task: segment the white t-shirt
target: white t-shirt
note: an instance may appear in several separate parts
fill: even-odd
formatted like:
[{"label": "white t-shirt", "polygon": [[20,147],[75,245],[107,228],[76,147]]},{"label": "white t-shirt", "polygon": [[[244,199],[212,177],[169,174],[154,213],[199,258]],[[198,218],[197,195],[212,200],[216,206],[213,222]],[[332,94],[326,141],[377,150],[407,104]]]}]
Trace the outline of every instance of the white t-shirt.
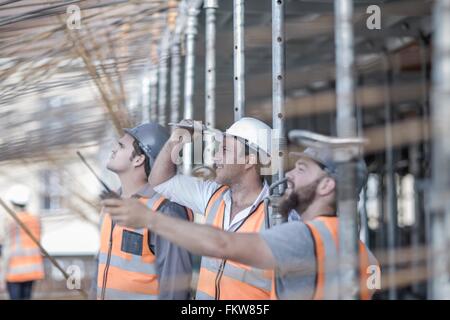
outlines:
[{"label": "white t-shirt", "polygon": [[[222,186],[214,181],[205,181],[194,177],[182,175],[175,175],[175,176],[154,188],[155,191],[172,201],[192,209],[196,213],[205,214],[206,208],[209,200],[216,190]],[[269,192],[269,186],[265,181],[263,187],[260,193],[251,206],[244,209],[235,215],[232,221],[230,221],[232,200],[232,193],[230,188],[224,194],[225,209],[224,230],[229,231],[234,231],[247,216],[252,213],[264,198],[268,196]]]}]

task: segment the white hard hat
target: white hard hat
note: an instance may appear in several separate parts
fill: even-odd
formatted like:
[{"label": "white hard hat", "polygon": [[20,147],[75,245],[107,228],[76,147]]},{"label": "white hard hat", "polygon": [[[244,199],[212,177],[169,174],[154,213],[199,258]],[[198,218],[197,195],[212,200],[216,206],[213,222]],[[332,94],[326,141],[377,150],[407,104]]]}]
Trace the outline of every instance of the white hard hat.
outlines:
[{"label": "white hard hat", "polygon": [[251,148],[257,150],[258,148],[263,151],[269,155],[271,155],[272,130],[270,126],[259,120],[254,118],[247,117],[243,117],[234,123],[231,127],[226,130],[225,134],[233,136],[240,138],[245,139]]},{"label": "white hard hat", "polygon": [[12,203],[17,205],[26,206],[30,200],[31,192],[29,188],[23,185],[18,184],[11,187],[8,191],[6,196],[8,200]]}]

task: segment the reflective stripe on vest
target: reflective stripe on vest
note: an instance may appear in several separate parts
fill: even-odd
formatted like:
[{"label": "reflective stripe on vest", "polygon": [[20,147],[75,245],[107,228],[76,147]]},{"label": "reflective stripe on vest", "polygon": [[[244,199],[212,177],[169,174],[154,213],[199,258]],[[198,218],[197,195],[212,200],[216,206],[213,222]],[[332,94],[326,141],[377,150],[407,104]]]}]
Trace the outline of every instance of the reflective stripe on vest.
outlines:
[{"label": "reflective stripe on vest", "polygon": [[[339,242],[338,233],[338,217],[318,217],[307,223],[306,224],[310,230],[314,239],[317,265],[316,284],[314,299],[338,299],[338,271],[338,246]],[[370,293],[367,287],[367,283],[368,275],[366,271],[370,264],[369,261],[367,247],[359,240],[359,249],[360,263],[359,267],[360,285],[360,298],[365,300],[370,299]]]},{"label": "reflective stripe on vest", "polygon": [[[272,271],[259,269],[231,261],[217,259],[206,257],[202,257],[196,299],[209,300],[214,299],[227,300],[231,299],[244,300],[248,299],[257,300],[270,298]],[[206,223],[214,226],[223,229],[223,224],[225,204],[223,198],[224,193],[227,191],[227,187],[221,186],[213,195],[209,201],[206,210]],[[258,206],[243,222],[235,232],[259,232],[265,229],[265,222],[264,205],[262,201]]]},{"label": "reflective stripe on vest", "polygon": [[[9,282],[21,282],[39,280],[44,279],[44,269],[43,258],[39,248],[33,241],[17,224],[11,225],[10,233],[11,242],[8,264],[8,268],[6,276],[6,280]],[[38,218],[24,212],[17,214],[18,218],[25,224],[38,241],[40,239],[40,224]]]},{"label": "reflective stripe on vest", "polygon": [[[101,231],[101,240],[99,256],[97,287],[97,299],[142,299],[149,300],[158,298],[159,291],[158,272],[155,264],[156,258],[149,246],[149,240],[150,234],[148,230],[144,228],[138,229],[128,228],[113,224],[109,215],[105,214],[102,222]],[[140,201],[155,211],[159,209],[166,199],[156,193],[151,199],[140,198]]]}]

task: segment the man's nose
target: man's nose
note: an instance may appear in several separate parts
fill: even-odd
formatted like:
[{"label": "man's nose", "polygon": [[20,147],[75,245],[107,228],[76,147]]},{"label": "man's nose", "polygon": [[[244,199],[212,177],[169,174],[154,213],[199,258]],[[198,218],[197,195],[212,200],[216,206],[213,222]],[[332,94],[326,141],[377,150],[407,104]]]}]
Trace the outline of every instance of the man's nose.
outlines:
[{"label": "man's nose", "polygon": [[117,144],[116,146],[115,144],[111,150],[112,155],[113,154],[117,153],[118,148]]}]

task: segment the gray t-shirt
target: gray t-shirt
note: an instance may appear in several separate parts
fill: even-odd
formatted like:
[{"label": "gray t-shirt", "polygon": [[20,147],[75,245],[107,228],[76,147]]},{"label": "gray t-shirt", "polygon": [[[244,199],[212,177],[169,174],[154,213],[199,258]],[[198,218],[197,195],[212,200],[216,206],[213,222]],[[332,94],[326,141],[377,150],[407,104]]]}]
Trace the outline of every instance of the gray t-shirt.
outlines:
[{"label": "gray t-shirt", "polygon": [[279,299],[312,299],[314,293],[316,277],[316,263],[314,243],[312,235],[308,228],[303,222],[297,221],[292,221],[261,232],[260,234],[270,248],[273,255],[276,261],[275,276],[275,287],[277,295]]},{"label": "gray t-shirt", "polygon": [[[150,245],[156,256],[156,262],[159,272],[159,283],[160,289],[159,300],[185,300],[190,299],[190,289],[192,273],[192,256],[187,250],[174,244],[150,231]],[[186,208],[169,201],[165,201],[160,208],[159,211],[168,216],[185,220],[187,219]]]}]

